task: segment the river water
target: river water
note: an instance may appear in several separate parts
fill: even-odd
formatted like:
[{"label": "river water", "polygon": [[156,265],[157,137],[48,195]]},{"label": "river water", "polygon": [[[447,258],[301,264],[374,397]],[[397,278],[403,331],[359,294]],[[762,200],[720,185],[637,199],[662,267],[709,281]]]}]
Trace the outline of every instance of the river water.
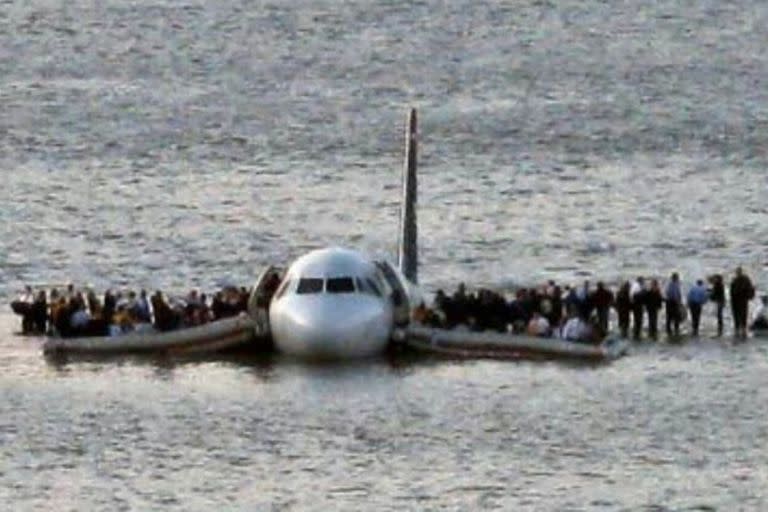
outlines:
[{"label": "river water", "polygon": [[[395,251],[404,117],[408,106],[419,107],[421,152],[419,221],[423,286],[429,291],[461,281],[489,285],[660,276],[679,270],[685,282],[742,265],[763,290],[767,287],[768,6],[755,0],[641,3],[586,1],[457,2],[223,1],[0,2],[0,298],[7,301],[26,283],[73,282],[182,291],[232,281],[249,285],[262,267],[331,243],[357,247],[379,257]],[[386,360],[339,366],[308,366],[285,360],[125,361],[47,362],[40,355],[40,340],[15,337],[16,318],[0,313],[0,498],[12,510],[275,509],[763,510],[768,506],[765,411],[768,362],[763,344],[708,340],[681,346],[637,346],[630,357],[602,367],[520,363]]]}]

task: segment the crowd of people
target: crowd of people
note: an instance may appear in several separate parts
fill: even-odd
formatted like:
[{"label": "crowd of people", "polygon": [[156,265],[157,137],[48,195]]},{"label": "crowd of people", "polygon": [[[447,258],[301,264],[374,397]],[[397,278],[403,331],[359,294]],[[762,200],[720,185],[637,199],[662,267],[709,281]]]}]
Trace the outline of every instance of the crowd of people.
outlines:
[{"label": "crowd of people", "polygon": [[[768,295],[763,297],[748,326],[749,305],[756,295],[754,285],[741,268],[737,268],[726,293],[725,279],[719,274],[697,280],[684,291],[679,273],[673,273],[663,285],[658,279],[637,278],[623,283],[613,290],[603,282],[584,281],[579,287],[561,286],[553,280],[539,287],[520,288],[510,300],[500,293],[485,288],[469,293],[463,282],[450,297],[442,290],[437,290],[432,308],[420,307],[414,311],[414,320],[428,325],[450,329],[463,325],[472,330],[522,333],[542,337],[554,336],[574,341],[599,343],[610,331],[613,310],[619,335],[640,340],[645,333],[652,340],[658,339],[660,314],[664,309],[666,333],[671,337],[680,336],[682,324],[690,317],[690,335],[699,336],[702,312],[706,303],[713,303],[717,324],[717,336],[723,335],[726,297],[730,299],[735,337],[746,338],[748,330],[768,332]],[[150,296],[145,291],[106,291],[101,299],[90,289],[79,290],[70,284],[65,289],[37,290],[27,287],[23,296],[12,304],[14,311],[22,316],[23,333],[43,333],[65,337],[118,335],[143,330],[165,331],[200,325],[247,311],[250,291],[243,287],[230,286],[216,292],[210,300],[206,294],[193,290],[185,297],[170,297],[158,290]],[[265,285],[256,302],[258,307],[266,307],[281,279],[276,273]]]},{"label": "crowd of people", "polygon": [[[717,336],[724,335],[724,312],[726,305],[726,281],[719,273],[706,279],[698,279],[684,292],[679,273],[672,273],[666,283],[640,276],[631,281],[626,281],[613,290],[603,282],[597,282],[594,288],[589,280],[577,287],[561,286],[552,280],[540,287],[518,289],[510,301],[501,294],[487,289],[480,289],[474,293],[468,293],[463,283],[450,297],[442,290],[437,290],[432,308],[422,308],[417,313],[417,321],[433,326],[451,329],[463,324],[473,330],[485,330],[508,331],[536,336],[556,336],[573,341],[598,342],[611,330],[612,311],[615,311],[618,330],[621,336],[639,340],[645,335],[654,340],[659,338],[659,317],[664,309],[666,333],[672,338],[681,334],[681,326],[690,316],[690,335],[698,337],[705,303],[713,302],[717,324]],[[737,268],[729,285],[729,294],[735,337],[746,338],[748,330],[768,332],[768,296],[761,297],[761,302],[748,325],[749,305],[755,296],[755,287],[741,268]]]},{"label": "crowd of people", "polygon": [[29,285],[22,296],[12,303],[13,310],[22,316],[22,332],[55,335],[63,337],[102,336],[115,336],[131,332],[139,332],[151,330],[168,331],[184,327],[196,326],[235,315],[247,310],[250,293],[246,288],[230,286],[217,291],[210,299],[206,294],[193,290],[185,297],[171,297],[158,290],[150,296],[144,289],[137,293],[133,290],[121,291],[107,290],[101,299],[90,289],[79,290],[71,284],[62,289],[54,288],[49,291],[43,290],[34,291]]}]

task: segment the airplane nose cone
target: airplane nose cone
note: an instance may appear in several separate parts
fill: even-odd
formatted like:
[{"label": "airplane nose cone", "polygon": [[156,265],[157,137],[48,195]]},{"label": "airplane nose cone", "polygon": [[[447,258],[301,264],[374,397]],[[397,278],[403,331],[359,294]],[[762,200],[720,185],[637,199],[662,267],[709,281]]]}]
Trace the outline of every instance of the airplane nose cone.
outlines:
[{"label": "airplane nose cone", "polygon": [[322,358],[340,358],[361,357],[376,354],[383,350],[388,340],[389,325],[380,306],[363,302],[332,307],[316,305],[310,308],[282,311],[280,329],[275,334],[275,340],[279,349],[286,353],[303,356]]}]

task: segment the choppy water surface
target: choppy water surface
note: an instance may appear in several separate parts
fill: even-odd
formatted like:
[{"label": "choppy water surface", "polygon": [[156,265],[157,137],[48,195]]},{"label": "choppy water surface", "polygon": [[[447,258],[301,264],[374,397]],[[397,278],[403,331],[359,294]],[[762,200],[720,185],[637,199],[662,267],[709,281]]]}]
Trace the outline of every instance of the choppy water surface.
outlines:
[{"label": "choppy water surface", "polygon": [[[755,1],[656,2],[646,6],[622,2],[183,2],[48,2],[0,3],[0,296],[6,300],[25,283],[88,282],[98,286],[127,284],[180,291],[226,279],[249,283],[262,266],[329,243],[357,246],[377,255],[391,255],[396,241],[403,118],[408,105],[420,107],[422,152],[420,211],[422,278],[428,290],[463,280],[486,283],[660,275],[679,269],[686,280],[742,264],[764,288],[768,231],[768,103],[767,6]],[[649,348],[606,368],[477,362],[375,363],[340,368],[308,367],[283,361],[87,362],[53,365],[40,358],[38,342],[12,337],[14,319],[4,313],[0,338],[1,498],[14,509],[205,509],[216,503],[243,509],[480,508],[551,510],[683,509],[758,510],[766,508],[766,350],[758,344],[736,347],[710,341],[681,348]]]}]

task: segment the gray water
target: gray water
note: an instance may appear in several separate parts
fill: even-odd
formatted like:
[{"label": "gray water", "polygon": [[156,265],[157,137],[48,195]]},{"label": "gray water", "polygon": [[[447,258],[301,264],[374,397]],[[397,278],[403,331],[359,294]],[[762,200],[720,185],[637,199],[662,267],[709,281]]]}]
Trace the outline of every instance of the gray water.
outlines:
[{"label": "gray water", "polygon": [[[429,291],[461,281],[492,285],[667,275],[677,269],[686,281],[743,265],[763,290],[767,287],[768,93],[768,6],[756,1],[651,2],[337,2],[76,2],[3,2],[0,7],[0,295],[8,301],[25,283],[86,282],[98,287],[127,285],[183,292],[194,285],[209,289],[224,279],[249,284],[262,267],[328,244],[354,246],[377,256],[393,256],[396,241],[404,114],[409,106],[419,107],[422,154],[419,219],[423,286]],[[445,361],[380,361],[319,368],[288,361],[44,361],[38,341],[13,336],[17,319],[2,313],[0,341],[0,497],[10,510],[211,509],[282,509],[761,510],[766,508],[766,348],[707,339],[684,346],[636,347],[632,356],[604,367]]]}]

